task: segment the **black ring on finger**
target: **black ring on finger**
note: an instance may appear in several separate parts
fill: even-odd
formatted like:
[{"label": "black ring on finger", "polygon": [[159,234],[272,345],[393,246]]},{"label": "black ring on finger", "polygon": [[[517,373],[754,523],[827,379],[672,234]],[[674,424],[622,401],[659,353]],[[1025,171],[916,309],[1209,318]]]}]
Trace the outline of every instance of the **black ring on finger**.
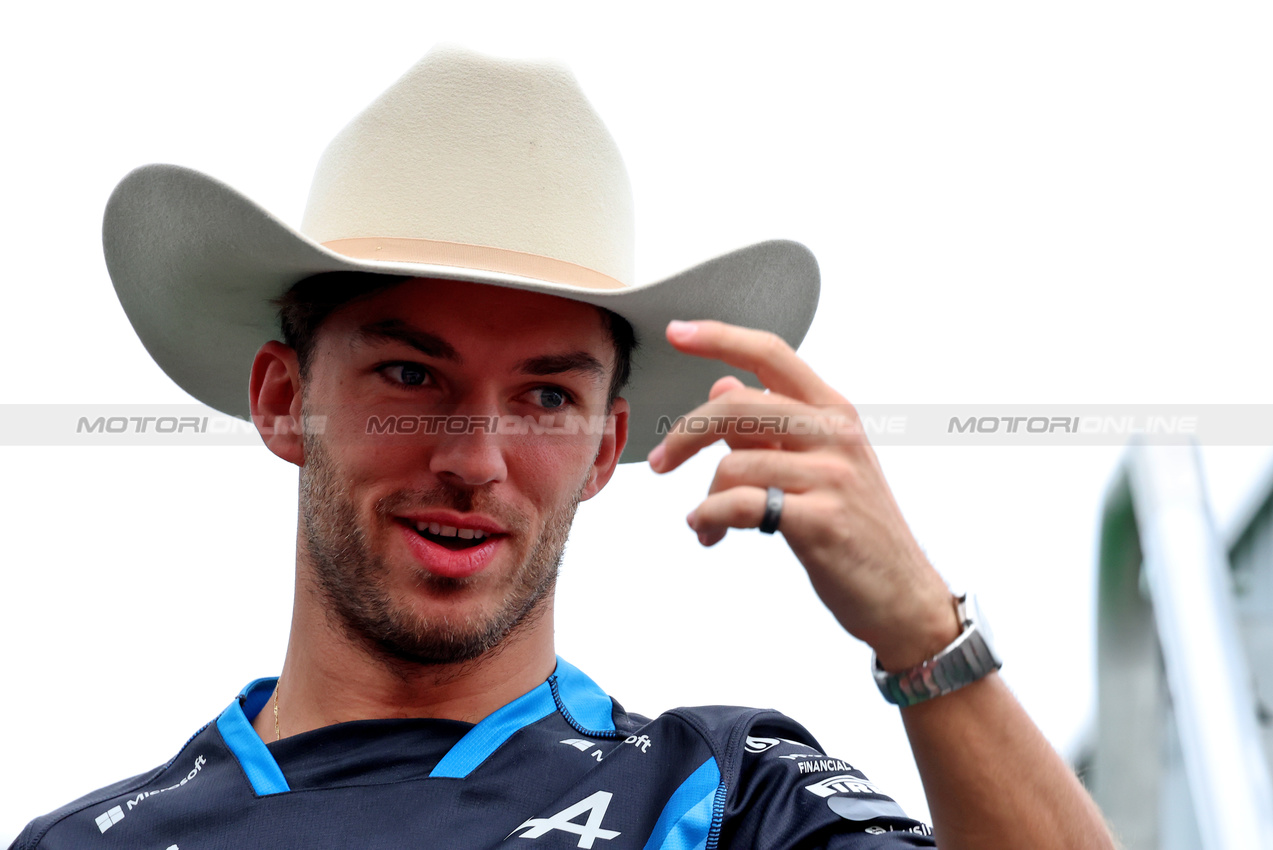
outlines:
[{"label": "black ring on finger", "polygon": [[758,527],[762,533],[771,534],[778,530],[784,502],[784,492],[780,489],[772,486],[767,488],[764,514]]}]

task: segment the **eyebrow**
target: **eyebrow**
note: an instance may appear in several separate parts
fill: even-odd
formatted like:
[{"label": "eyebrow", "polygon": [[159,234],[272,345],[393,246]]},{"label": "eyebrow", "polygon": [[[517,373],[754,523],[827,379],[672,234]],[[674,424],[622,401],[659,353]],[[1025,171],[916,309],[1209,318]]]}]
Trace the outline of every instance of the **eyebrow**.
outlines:
[{"label": "eyebrow", "polygon": [[538,356],[525,359],[517,364],[517,371],[529,375],[544,376],[575,372],[599,380],[605,380],[608,374],[605,366],[595,357],[584,351],[577,351],[564,354]]},{"label": "eyebrow", "polygon": [[355,345],[365,342],[401,342],[430,357],[461,364],[463,359],[455,348],[439,336],[413,327],[399,319],[388,319],[364,325],[359,328],[354,339]]},{"label": "eyebrow", "polygon": [[[437,335],[414,327],[400,319],[387,319],[361,326],[355,335],[354,344],[366,342],[401,342],[430,357],[462,364],[464,359],[453,346]],[[517,363],[516,372],[535,376],[547,376],[575,372],[600,381],[608,377],[607,368],[597,358],[585,351],[580,350],[563,354],[543,355],[527,358]]]}]

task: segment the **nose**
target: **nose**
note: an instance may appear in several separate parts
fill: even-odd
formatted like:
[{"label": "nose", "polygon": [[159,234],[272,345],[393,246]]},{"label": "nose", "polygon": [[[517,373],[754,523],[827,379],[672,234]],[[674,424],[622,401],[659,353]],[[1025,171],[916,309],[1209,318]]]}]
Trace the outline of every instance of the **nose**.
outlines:
[{"label": "nose", "polygon": [[477,487],[502,481],[507,477],[507,470],[501,438],[497,433],[498,418],[495,414],[473,413],[452,416],[436,443],[430,459],[430,470],[441,479],[453,484],[469,487]]}]

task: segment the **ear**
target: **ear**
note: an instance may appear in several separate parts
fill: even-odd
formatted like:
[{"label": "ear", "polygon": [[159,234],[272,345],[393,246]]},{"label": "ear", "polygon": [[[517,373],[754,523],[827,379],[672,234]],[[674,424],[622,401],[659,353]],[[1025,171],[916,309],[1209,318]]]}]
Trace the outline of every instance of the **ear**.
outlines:
[{"label": "ear", "polygon": [[616,469],[628,437],[629,413],[630,407],[626,399],[617,397],[607,417],[607,427],[590,473],[588,481],[581,495],[581,500],[586,500],[596,495],[608,482]]},{"label": "ear", "polygon": [[304,466],[304,456],[301,426],[302,418],[302,396],[299,365],[296,353],[292,348],[278,341],[270,341],[263,345],[255,356],[250,376],[250,408],[252,420],[267,447],[276,455],[298,466]]}]

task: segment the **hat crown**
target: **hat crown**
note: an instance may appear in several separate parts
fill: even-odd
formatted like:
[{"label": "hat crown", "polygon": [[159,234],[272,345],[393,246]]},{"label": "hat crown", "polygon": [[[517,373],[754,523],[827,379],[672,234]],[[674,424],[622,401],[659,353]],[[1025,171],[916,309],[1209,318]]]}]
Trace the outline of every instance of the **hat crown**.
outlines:
[{"label": "hat crown", "polygon": [[555,63],[492,59],[454,46],[435,48],[354,119],[331,142],[318,164],[301,230],[318,243],[364,238],[414,239],[482,246],[550,258],[594,270],[629,285],[633,282],[634,228],[630,183],[617,146],[568,69]]}]

